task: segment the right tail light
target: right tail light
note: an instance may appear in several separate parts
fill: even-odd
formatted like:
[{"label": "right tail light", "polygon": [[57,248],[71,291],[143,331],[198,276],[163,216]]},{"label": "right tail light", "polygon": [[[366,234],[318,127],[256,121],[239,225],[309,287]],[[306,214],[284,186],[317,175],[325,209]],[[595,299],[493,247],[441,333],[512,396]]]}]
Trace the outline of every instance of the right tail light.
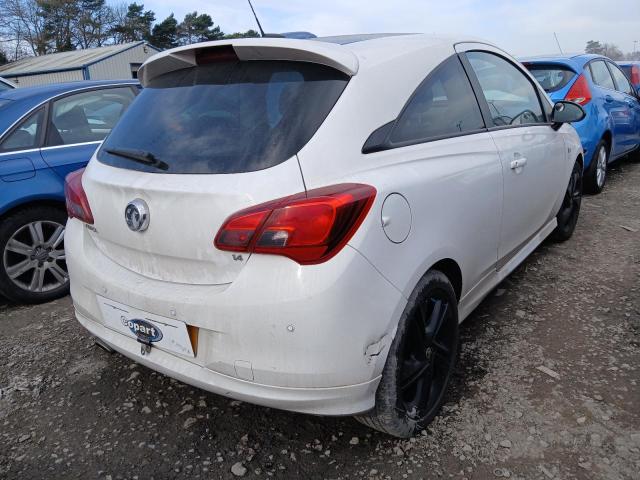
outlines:
[{"label": "right tail light", "polygon": [[220,250],[239,252],[283,255],[301,264],[317,264],[326,261],[338,253],[350,239],[364,220],[376,196],[376,191],[374,187],[362,184],[341,184],[321,188],[260,204],[238,212],[230,216],[224,223],[215,237],[214,244]]}]

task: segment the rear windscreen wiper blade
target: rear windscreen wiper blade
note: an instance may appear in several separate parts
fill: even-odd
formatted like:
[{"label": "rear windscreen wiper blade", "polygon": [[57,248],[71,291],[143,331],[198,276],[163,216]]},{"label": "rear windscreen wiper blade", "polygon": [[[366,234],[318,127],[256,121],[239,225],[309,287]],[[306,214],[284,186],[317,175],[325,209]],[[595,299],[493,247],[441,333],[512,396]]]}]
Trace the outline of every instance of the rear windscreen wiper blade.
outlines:
[{"label": "rear windscreen wiper blade", "polygon": [[157,158],[150,152],[141,150],[125,149],[114,149],[108,148],[104,151],[110,154],[129,159],[137,162],[163,170],[168,170],[169,166],[167,163]]}]

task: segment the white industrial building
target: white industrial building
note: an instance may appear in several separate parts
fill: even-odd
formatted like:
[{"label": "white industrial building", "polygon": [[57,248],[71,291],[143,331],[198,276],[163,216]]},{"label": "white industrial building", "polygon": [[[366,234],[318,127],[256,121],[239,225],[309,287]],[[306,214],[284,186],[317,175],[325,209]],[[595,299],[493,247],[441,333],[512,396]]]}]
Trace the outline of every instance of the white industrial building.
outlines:
[{"label": "white industrial building", "polygon": [[141,41],[129,43],[105,46],[97,48],[62,52],[33,57],[27,57],[0,67],[0,76],[12,81],[19,87],[32,86],[80,80],[104,80],[137,78],[137,71],[140,65],[159,50],[146,42]]}]

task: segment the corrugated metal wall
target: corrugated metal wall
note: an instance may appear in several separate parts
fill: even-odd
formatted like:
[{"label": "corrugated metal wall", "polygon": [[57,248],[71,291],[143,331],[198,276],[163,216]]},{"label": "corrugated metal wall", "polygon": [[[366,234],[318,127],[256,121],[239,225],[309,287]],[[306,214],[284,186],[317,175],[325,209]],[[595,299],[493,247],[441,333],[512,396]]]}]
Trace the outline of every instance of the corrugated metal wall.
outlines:
[{"label": "corrugated metal wall", "polygon": [[117,54],[88,67],[91,80],[131,79],[131,64],[141,64],[158,51],[145,45],[140,45]]},{"label": "corrugated metal wall", "polygon": [[18,77],[13,77],[7,76],[6,78],[14,83],[19,87],[26,87],[73,81],[83,80],[83,74],[81,69],[78,70],[34,75]]}]

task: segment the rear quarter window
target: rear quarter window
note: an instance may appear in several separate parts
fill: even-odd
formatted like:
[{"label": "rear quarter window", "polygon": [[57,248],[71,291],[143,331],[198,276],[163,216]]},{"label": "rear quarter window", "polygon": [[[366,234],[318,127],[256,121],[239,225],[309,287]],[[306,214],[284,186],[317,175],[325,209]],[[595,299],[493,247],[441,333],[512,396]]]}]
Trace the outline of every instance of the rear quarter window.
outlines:
[{"label": "rear quarter window", "polygon": [[[104,143],[98,154],[99,161],[115,167],[158,173],[200,174],[242,173],[270,168],[294,156],[311,138],[325,119],[345,88],[349,77],[332,68],[312,63],[278,61],[232,61],[199,66],[167,73],[156,78],[143,90]],[[162,170],[107,152],[117,150],[135,151],[150,154],[168,167]]]},{"label": "rear quarter window", "polygon": [[560,90],[570,83],[575,76],[577,74],[567,67],[552,65],[545,65],[525,64],[526,67],[546,92],[551,93]]}]

